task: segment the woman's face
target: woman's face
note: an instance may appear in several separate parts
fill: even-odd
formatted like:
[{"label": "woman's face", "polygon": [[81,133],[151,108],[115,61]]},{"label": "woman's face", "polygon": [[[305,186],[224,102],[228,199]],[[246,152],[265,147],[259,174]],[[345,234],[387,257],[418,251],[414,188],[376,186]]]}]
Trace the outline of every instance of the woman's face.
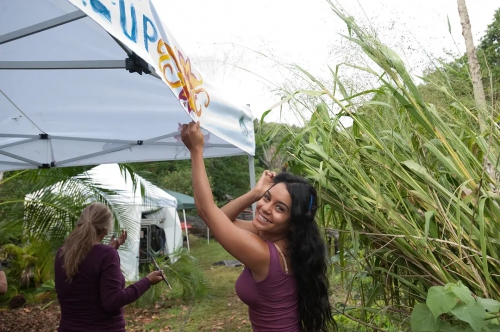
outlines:
[{"label": "woman's face", "polygon": [[253,222],[253,226],[259,231],[276,234],[286,234],[291,213],[291,197],[284,183],[278,183],[268,190],[264,196],[257,202],[256,213]]}]

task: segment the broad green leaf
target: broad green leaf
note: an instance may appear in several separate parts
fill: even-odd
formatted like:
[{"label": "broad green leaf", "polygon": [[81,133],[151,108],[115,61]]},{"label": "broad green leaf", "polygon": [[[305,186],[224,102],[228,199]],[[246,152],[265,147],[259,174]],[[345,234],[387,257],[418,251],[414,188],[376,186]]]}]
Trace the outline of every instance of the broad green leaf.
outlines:
[{"label": "broad green leaf", "polygon": [[439,324],[439,332],[455,332],[456,330],[456,326],[451,325],[449,322],[445,321],[440,321]]},{"label": "broad green leaf", "polygon": [[446,290],[451,290],[460,300],[462,302],[465,304],[474,303],[475,301],[471,294],[471,291],[464,285],[459,281],[457,284],[448,284],[444,286]]},{"label": "broad green leaf", "polygon": [[439,327],[439,332],[474,332],[474,330],[469,326],[464,327],[462,326],[453,325],[446,321],[441,321]]},{"label": "broad green leaf", "polygon": [[453,292],[445,290],[444,286],[434,286],[429,289],[427,298],[426,303],[430,310],[433,314],[436,320],[442,313],[447,313],[456,306],[458,302],[458,298]]},{"label": "broad green leaf", "polygon": [[420,303],[415,305],[414,309],[410,317],[411,327],[413,332],[434,332],[438,331],[439,324],[434,317],[432,313],[426,304]]},{"label": "broad green leaf", "polygon": [[451,310],[452,314],[459,319],[470,324],[470,325],[475,332],[480,332],[484,324],[484,318],[486,313],[484,307],[480,304],[475,302],[473,303],[469,303],[465,305],[461,303]]},{"label": "broad green leaf", "polygon": [[497,301],[493,299],[488,299],[477,297],[476,301],[480,304],[487,310],[491,313],[495,313],[499,312],[500,308],[500,302]]}]

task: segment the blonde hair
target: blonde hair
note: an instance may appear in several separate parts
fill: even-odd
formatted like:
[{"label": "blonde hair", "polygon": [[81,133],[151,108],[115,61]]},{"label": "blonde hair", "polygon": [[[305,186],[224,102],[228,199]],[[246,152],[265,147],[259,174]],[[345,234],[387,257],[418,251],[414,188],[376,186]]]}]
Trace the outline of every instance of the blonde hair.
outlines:
[{"label": "blonde hair", "polygon": [[111,210],[105,205],[101,203],[92,203],[83,210],[74,230],[73,230],[65,241],[61,250],[61,255],[63,259],[63,267],[68,278],[68,282],[71,282],[78,271],[78,267],[95,244],[100,236],[107,233],[111,230],[113,223],[113,216]]}]

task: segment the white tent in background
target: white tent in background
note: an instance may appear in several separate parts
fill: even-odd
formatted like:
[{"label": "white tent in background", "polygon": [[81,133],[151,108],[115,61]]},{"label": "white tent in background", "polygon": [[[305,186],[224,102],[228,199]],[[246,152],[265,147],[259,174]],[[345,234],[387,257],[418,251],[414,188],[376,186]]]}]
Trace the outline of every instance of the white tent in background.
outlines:
[{"label": "white tent in background", "polygon": [[196,68],[165,26],[169,13],[158,13],[150,0],[2,0],[0,8],[0,116],[0,171],[31,168],[42,168],[124,162],[185,159],[190,156],[180,140],[179,125],[196,119],[205,131],[205,157],[219,157],[254,153],[253,117],[249,109],[238,106],[225,99]]},{"label": "white tent in background", "polygon": [[[136,174],[135,185],[130,173],[126,171],[122,171],[117,164],[104,164],[93,168],[78,177],[88,179],[102,189],[113,191],[114,195],[105,195],[113,210],[120,210],[119,215],[127,215],[127,221],[126,226],[124,220],[117,220],[121,228],[128,230],[128,238],[125,244],[120,247],[119,252],[122,270],[127,281],[139,280],[139,247],[141,232],[141,225],[144,218],[157,221],[157,225],[165,231],[165,246],[161,250],[170,255],[183,245],[182,231],[179,217],[177,213],[177,199]],[[67,188],[58,184],[46,189],[65,195]],[[26,200],[33,199],[37,193],[27,195]],[[145,192],[146,201],[141,194],[141,186]],[[90,198],[89,203],[96,200]]]},{"label": "white tent in background", "polygon": [[[131,176],[128,172],[122,172],[117,164],[104,164],[93,168],[85,173],[90,178],[101,187],[111,190],[117,190],[120,195],[114,195],[109,197],[112,205],[121,205],[121,207],[129,207],[132,215],[137,222],[133,224],[133,229],[130,224],[127,229],[129,235],[124,247],[120,247],[119,251],[121,262],[121,268],[127,280],[138,280],[139,275],[138,271],[139,263],[139,245],[141,233],[141,221],[144,217],[161,221],[159,224],[165,233],[166,241],[164,250],[166,253],[171,254],[183,245],[182,231],[180,224],[180,220],[176,210],[177,206],[177,201],[174,197],[137,175],[135,175],[137,184],[134,188]],[[141,185],[145,191],[145,196],[150,199],[145,201],[141,192]]]}]

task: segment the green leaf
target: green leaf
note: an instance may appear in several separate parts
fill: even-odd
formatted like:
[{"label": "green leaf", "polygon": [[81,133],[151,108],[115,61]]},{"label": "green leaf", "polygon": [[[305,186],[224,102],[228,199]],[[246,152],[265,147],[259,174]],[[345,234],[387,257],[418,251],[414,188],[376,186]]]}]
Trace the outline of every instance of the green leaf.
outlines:
[{"label": "green leaf", "polygon": [[480,332],[484,324],[484,318],[486,313],[484,307],[480,304],[475,302],[473,303],[469,303],[465,305],[461,303],[451,310],[451,313],[461,320],[470,324],[470,325],[475,332]]},{"label": "green leaf", "polygon": [[456,330],[456,326],[451,325],[449,322],[445,321],[440,321],[439,328],[439,332],[455,332]]},{"label": "green leaf", "polygon": [[[427,242],[429,231],[429,226],[431,222],[434,217],[435,213],[435,211],[426,211],[424,215],[425,217],[425,226],[424,237],[424,241]],[[442,288],[444,292],[444,289],[442,286],[438,286]],[[429,304],[428,302],[427,300],[427,304]],[[433,286],[431,289],[434,288]]]},{"label": "green leaf", "polygon": [[261,117],[260,124],[262,124],[263,123],[265,118],[272,110],[274,106],[273,104],[273,107],[272,107],[264,112]]},{"label": "green leaf", "polygon": [[309,90],[300,90],[297,92],[311,96],[320,96],[326,94],[326,92],[325,91]]},{"label": "green leaf", "polygon": [[438,331],[439,324],[434,317],[432,313],[426,304],[420,303],[416,304],[410,318],[411,326],[413,332],[433,332]]},{"label": "green leaf", "polygon": [[497,301],[493,299],[488,299],[477,297],[476,301],[484,307],[486,311],[487,310],[491,313],[495,313],[499,312],[500,308],[500,302]]},{"label": "green leaf", "polygon": [[473,330],[470,326],[464,327],[450,324],[449,322],[445,321],[441,321],[439,327],[439,332],[473,332]]},{"label": "green leaf", "polygon": [[423,145],[438,158],[442,165],[446,167],[452,174],[462,176],[461,172],[460,171],[453,162],[453,160],[449,157],[445,155],[437,148],[435,144],[427,143]]},{"label": "green leaf", "polygon": [[51,279],[45,282],[39,287],[36,289],[36,293],[40,293],[50,291],[55,291],[55,281]]},{"label": "green leaf", "polygon": [[448,290],[453,292],[460,300],[463,304],[475,303],[475,301],[471,294],[471,291],[464,285],[459,281],[459,282],[455,284],[451,283],[444,286],[445,290]]},{"label": "green leaf", "polygon": [[442,313],[447,313],[456,306],[458,302],[458,298],[453,292],[445,290],[444,286],[434,286],[429,289],[427,298],[426,303],[428,307],[433,314],[436,320]]},{"label": "green leaf", "polygon": [[293,93],[281,99],[282,100],[274,104],[266,110],[263,114],[261,118],[261,125],[264,121],[264,119],[268,114],[269,112],[278,107],[289,102],[294,96],[294,93]]}]

